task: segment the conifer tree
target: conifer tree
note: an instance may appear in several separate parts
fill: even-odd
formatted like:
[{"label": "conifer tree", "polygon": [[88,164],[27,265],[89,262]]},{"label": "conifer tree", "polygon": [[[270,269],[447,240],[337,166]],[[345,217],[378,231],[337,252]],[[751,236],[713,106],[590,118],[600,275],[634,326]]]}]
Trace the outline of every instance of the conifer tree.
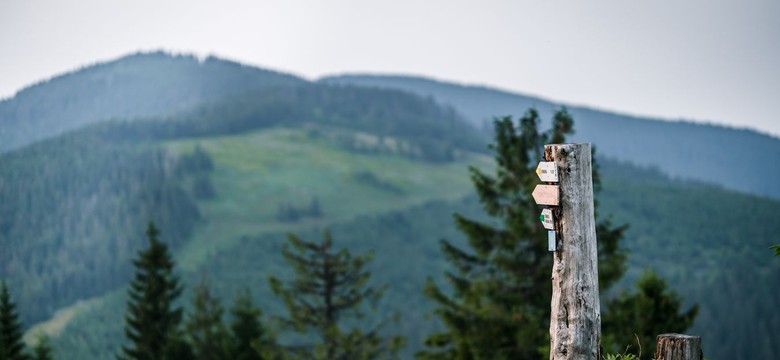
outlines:
[{"label": "conifer tree", "polygon": [[53,360],[52,349],[49,340],[47,336],[43,335],[38,338],[32,350],[33,353],[32,360]]},{"label": "conifer tree", "polygon": [[182,316],[182,309],[173,304],[182,292],[178,277],[173,273],[175,265],[167,246],[158,240],[158,230],[150,221],[146,233],[150,243],[147,249],[139,252],[138,257],[132,262],[137,270],[128,290],[129,298],[127,305],[125,333],[130,344],[122,347],[121,359],[143,360],[180,359],[186,357],[188,347],[182,342],[179,326]]},{"label": "conifer tree", "polygon": [[[643,356],[651,356],[655,355],[656,336],[663,333],[683,333],[692,326],[698,311],[698,304],[694,305],[685,312],[681,312],[682,299],[674,290],[668,289],[667,283],[652,271],[647,270],[636,283],[637,291],[633,294],[624,291],[617,297],[607,302],[607,311],[602,318],[605,336],[603,343],[611,348],[611,352],[631,353],[639,356],[640,349]],[[631,347],[626,350],[626,345]],[[636,344],[637,338],[640,343]]]},{"label": "conifer tree", "polygon": [[353,257],[346,248],[334,252],[330,233],[326,229],[323,241],[319,243],[303,241],[293,234],[288,234],[288,241],[283,250],[284,258],[293,269],[295,276],[293,280],[284,282],[273,276],[269,278],[273,292],[284,299],[290,317],[284,320],[285,324],[299,333],[315,335],[320,340],[315,344],[288,346],[288,356],[295,358],[332,360],[339,359],[352,359],[356,360],[394,357],[403,341],[400,337],[383,338],[379,333],[379,327],[365,331],[355,328],[345,331],[343,321],[351,319],[361,319],[365,316],[362,310],[364,301],[375,307],[386,287],[378,288],[367,286],[371,274],[364,268],[372,258],[371,254]]},{"label": "conifer tree", "polygon": [[9,290],[4,279],[0,284],[0,360],[26,360],[27,356],[24,353],[24,345],[22,341],[22,327],[15,308],[16,306],[11,299]]},{"label": "conifer tree", "polygon": [[249,289],[245,288],[237,294],[231,312],[232,317],[231,328],[232,339],[231,352],[231,359],[240,360],[262,360],[263,356],[261,354],[269,351],[274,345],[273,339],[268,335],[261,322],[262,311],[253,304]]},{"label": "conifer tree", "polygon": [[[495,143],[490,147],[495,153],[496,168],[493,177],[472,166],[469,173],[485,212],[494,220],[482,222],[455,215],[455,224],[468,238],[468,249],[462,249],[445,240],[441,241],[442,251],[455,270],[446,274],[453,291],[443,290],[429,280],[424,293],[438,305],[435,313],[445,326],[444,330],[433,335],[426,340],[427,349],[417,354],[419,359],[537,359],[548,356],[552,257],[547,251],[545,230],[538,221],[540,209],[533,201],[530,195],[539,181],[534,170],[543,155],[543,145],[547,143],[564,143],[567,135],[573,133],[573,119],[564,107],[553,116],[551,129],[547,132],[539,132],[539,114],[531,108],[516,125],[509,116],[495,120]],[[607,221],[597,224],[599,260],[599,284],[602,289],[611,286],[624,272],[625,253],[617,247],[625,227],[613,227]],[[594,186],[598,188],[598,174],[594,165]]]},{"label": "conifer tree", "polygon": [[195,288],[193,294],[193,308],[192,312],[185,322],[185,330],[195,358],[197,360],[224,359],[230,358],[229,353],[229,335],[223,321],[223,315],[224,311],[219,298],[213,296],[205,279],[203,279]]}]

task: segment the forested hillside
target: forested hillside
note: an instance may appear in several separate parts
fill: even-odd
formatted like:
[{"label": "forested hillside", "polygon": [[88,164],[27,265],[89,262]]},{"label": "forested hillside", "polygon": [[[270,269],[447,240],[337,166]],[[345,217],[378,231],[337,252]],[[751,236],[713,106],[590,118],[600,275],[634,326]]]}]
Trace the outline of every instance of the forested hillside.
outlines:
[{"label": "forested hillside", "polygon": [[[122,326],[133,259],[146,242],[142,233],[149,219],[161,226],[160,240],[170,245],[186,289],[181,303],[189,304],[192,288],[204,275],[211,279],[214,293],[229,304],[241,286],[250,285],[255,301],[268,316],[282,314],[283,304],[268,290],[268,275],[289,280],[291,273],[279,252],[288,231],[308,240],[320,239],[325,228],[331,229],[335,243],[357,254],[373,249],[371,284],[390,284],[377,312],[369,314],[364,326],[374,326],[398,313],[401,319],[384,330],[409,337],[403,358],[422,348],[422,340],[440,325],[427,315],[433,306],[421,293],[427,276],[444,285],[444,272],[450,270],[437,241],[443,237],[461,245],[464,240],[453,224],[453,212],[489,222],[475,196],[467,166],[490,170],[495,167],[487,149],[488,137],[465,121],[495,105],[491,97],[473,96],[482,108],[440,106],[436,100],[397,90],[306,81],[214,59],[198,62],[196,58],[147,53],[70,74],[32,87],[0,105],[21,104],[25,93],[53,106],[29,122],[42,127],[61,117],[68,126],[40,135],[49,139],[22,146],[26,139],[1,115],[0,134],[22,139],[0,156],[0,278],[6,278],[31,337],[39,331],[50,334],[57,359],[113,359],[124,341]],[[780,279],[780,268],[767,247],[778,242],[780,202],[700,182],[675,179],[666,174],[682,175],[659,163],[659,171],[611,160],[610,146],[594,141],[602,173],[599,216],[629,226],[622,245],[630,251],[623,287],[629,287],[644,269],[654,269],[691,304],[698,303],[701,309],[690,333],[703,336],[705,354],[709,359],[773,358],[780,322],[776,309],[780,296],[773,287]],[[722,156],[715,147],[761,135],[721,128],[654,122],[574,109],[574,127],[581,141],[598,123],[627,142],[657,141],[663,153],[676,150],[695,159],[697,151],[661,141],[685,134],[713,154],[693,161],[692,167],[737,160],[740,152]],[[81,80],[94,72],[99,79],[121,79],[126,65],[130,75],[113,91],[88,93],[66,111],[67,89],[52,84],[90,84]],[[510,93],[507,99],[506,108],[492,107],[492,112],[519,115],[531,104],[548,113],[552,103],[515,103]],[[776,139],[764,137],[767,157],[775,150]],[[755,181],[772,182],[778,177],[768,170]],[[638,151],[633,156],[653,159],[656,153]],[[100,105],[113,93],[136,100],[115,99]],[[684,129],[678,134],[663,135],[669,129]],[[612,297],[620,288],[601,296]]]},{"label": "forested hillside", "polygon": [[[601,155],[639,165],[656,167],[672,177],[698,180],[717,184],[743,192],[767,196],[780,200],[780,189],[775,185],[776,179],[780,178],[780,162],[765,162],[764,157],[775,158],[780,157],[780,139],[751,130],[739,129],[681,121],[668,121],[630,116],[572,105],[569,110],[577,121],[577,128],[572,140],[576,142],[590,142],[596,145]],[[529,107],[536,107],[545,119],[549,119],[553,111],[561,105],[539,98],[478,86],[466,86],[414,77],[396,76],[349,75],[329,77],[320,80],[325,83],[358,85],[368,87],[398,89],[433,98],[444,105],[453,107],[474,125],[483,128],[496,115],[515,114]]]},{"label": "forested hillside", "polygon": [[21,90],[11,98],[0,101],[0,153],[88,124],[109,119],[170,115],[203,103],[269,86],[295,85],[304,81],[294,76],[242,65],[234,62],[210,57],[200,60],[190,55],[176,56],[161,52],[130,55],[117,60],[93,65],[36,84]]}]

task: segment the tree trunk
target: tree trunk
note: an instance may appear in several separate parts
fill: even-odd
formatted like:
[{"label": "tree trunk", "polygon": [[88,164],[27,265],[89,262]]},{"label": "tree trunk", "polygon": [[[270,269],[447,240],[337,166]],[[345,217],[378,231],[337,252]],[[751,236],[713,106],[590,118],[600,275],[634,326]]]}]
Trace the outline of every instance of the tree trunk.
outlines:
[{"label": "tree trunk", "polygon": [[657,336],[657,341],[656,360],[702,360],[701,339],[699,336],[692,336],[681,334],[662,334]]},{"label": "tree trunk", "polygon": [[598,278],[598,258],[595,226],[590,144],[545,145],[545,160],[556,162],[560,181],[560,206],[553,208],[556,221],[555,227],[558,243],[554,258],[552,277],[552,293],[550,331],[551,341],[550,360],[577,359],[599,359],[600,329],[601,325]]}]

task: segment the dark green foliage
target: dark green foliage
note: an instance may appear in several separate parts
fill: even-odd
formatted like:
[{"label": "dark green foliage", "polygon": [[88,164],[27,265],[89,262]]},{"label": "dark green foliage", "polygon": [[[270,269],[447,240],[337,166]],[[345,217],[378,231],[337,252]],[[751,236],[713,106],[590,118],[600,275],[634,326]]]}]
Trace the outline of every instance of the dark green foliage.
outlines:
[{"label": "dark green foliage", "polygon": [[196,286],[193,292],[192,312],[185,321],[184,328],[196,360],[225,359],[231,359],[230,348],[230,337],[227,328],[224,324],[223,319],[223,315],[224,311],[220,299],[213,295],[205,279],[202,279],[200,283]]},{"label": "dark green foliage", "polygon": [[133,263],[137,271],[128,291],[129,299],[127,306],[125,332],[129,344],[123,347],[119,359],[148,360],[174,359],[173,356],[181,357],[183,352],[179,327],[182,317],[182,309],[174,304],[182,290],[177,277],[174,273],[174,263],[167,246],[158,240],[158,230],[150,221],[146,233],[149,240],[149,246],[146,250],[140,251]]},{"label": "dark green foliage", "polygon": [[275,348],[275,342],[261,323],[262,311],[254,305],[248,286],[238,293],[235,299],[233,307],[231,308],[232,322],[230,327],[232,336],[232,341],[230,359],[239,360],[261,360],[264,358],[259,354],[270,352]]},{"label": "dark green foliage", "polygon": [[774,255],[777,256],[779,256],[780,254],[780,244],[778,244],[771,247],[769,248],[772,249],[774,251]]},{"label": "dark green foliage", "polygon": [[371,274],[364,269],[373,255],[353,256],[345,249],[334,251],[330,234],[326,229],[322,243],[306,242],[292,234],[288,234],[288,242],[283,249],[283,255],[295,274],[294,279],[284,282],[273,275],[269,279],[273,293],[283,298],[288,311],[288,317],[283,321],[284,325],[298,333],[315,335],[318,339],[314,344],[295,344],[286,346],[289,356],[305,359],[369,359],[394,357],[402,342],[401,337],[393,337],[386,339],[379,335],[378,329],[370,329],[365,332],[357,327],[347,330],[345,324],[352,319],[363,319],[364,303],[375,307],[386,287],[378,288],[367,286]]},{"label": "dark green foliage", "polygon": [[191,174],[197,174],[211,171],[214,168],[213,161],[208,153],[203,148],[198,145],[195,148],[192,153],[184,154],[181,156],[177,162],[175,171],[176,175],[181,176]]},{"label": "dark green foliage", "polygon": [[46,336],[40,336],[37,340],[32,350],[33,355],[31,360],[54,360],[52,349],[49,338]]},{"label": "dark green foliage", "polygon": [[16,310],[16,306],[10,297],[10,293],[4,279],[0,284],[0,360],[26,360],[27,356],[24,353],[24,345],[22,341],[22,328]]},{"label": "dark green foliage", "polygon": [[277,207],[276,218],[278,221],[285,222],[296,222],[305,218],[319,218],[323,216],[323,212],[318,199],[315,195],[308,205],[299,207],[293,205],[289,203],[282,203]]},{"label": "dark green foliage", "polygon": [[[429,349],[418,354],[420,359],[535,359],[546,356],[544,348],[549,343],[548,336],[551,288],[549,283],[552,259],[542,241],[545,237],[544,228],[537,223],[539,208],[529,196],[538,181],[534,170],[543,153],[543,143],[565,143],[565,136],[573,131],[573,121],[565,108],[555,114],[550,132],[542,134],[538,129],[539,119],[537,111],[530,109],[516,126],[509,116],[495,121],[495,144],[490,147],[494,150],[497,165],[495,178],[471,167],[471,176],[485,212],[502,223],[500,227],[455,214],[456,225],[467,237],[470,250],[464,250],[447,241],[440,242],[445,256],[456,270],[445,274],[454,292],[450,295],[430,281],[425,289],[425,294],[439,306],[435,313],[445,326],[445,330],[434,334],[425,341]],[[597,228],[599,239],[599,281],[602,288],[609,287],[621,276],[624,268],[625,254],[617,246],[624,229],[611,227],[609,223],[600,222]]]},{"label": "dark green foliage", "polygon": [[169,244],[174,248],[180,246],[190,234],[200,214],[193,200],[172,175],[170,168],[176,161],[157,147],[116,145],[107,143],[91,135],[73,133],[0,156],[0,242],[7,251],[0,251],[0,276],[8,279],[18,301],[26,305],[21,314],[23,322],[31,324],[49,317],[56,309],[73,304],[77,300],[97,296],[128,282],[132,274],[130,259],[144,244],[143,238],[131,236],[151,218],[160,219]]},{"label": "dark green foliage", "polygon": [[[695,305],[686,311],[682,311],[683,299],[673,290],[669,289],[667,283],[655,273],[647,270],[637,282],[637,291],[633,294],[623,291],[617,298],[607,301],[606,312],[602,318],[602,326],[606,335],[602,342],[607,352],[624,352],[627,346],[633,346],[626,352],[640,355],[640,345],[642,356],[651,356],[655,355],[656,336],[665,333],[683,333],[691,327],[698,312],[699,306]],[[636,344],[637,338],[640,344]]]},{"label": "dark green foliage", "polygon": [[214,198],[216,196],[216,192],[208,176],[202,175],[193,178],[192,189],[192,193],[195,198],[201,200],[206,200]]}]

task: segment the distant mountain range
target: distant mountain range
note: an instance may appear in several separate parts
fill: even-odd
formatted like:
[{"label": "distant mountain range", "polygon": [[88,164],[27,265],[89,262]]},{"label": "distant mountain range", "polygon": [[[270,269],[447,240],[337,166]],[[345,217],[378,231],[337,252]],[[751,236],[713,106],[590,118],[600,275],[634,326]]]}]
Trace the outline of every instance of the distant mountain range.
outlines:
[{"label": "distant mountain range", "polygon": [[[136,54],[91,66],[36,84],[20,91],[13,97],[0,102],[0,153],[91,123],[120,118],[164,117],[219,99],[269,87],[302,85],[307,82],[297,76],[262,69],[212,57],[200,60],[192,56],[172,56],[161,52]],[[656,167],[672,177],[704,181],[745,192],[780,199],[780,189],[773,179],[780,179],[780,161],[766,160],[780,158],[780,139],[754,131],[680,121],[675,122],[649,118],[641,118],[570,105],[569,109],[577,121],[577,131],[572,141],[595,143],[600,155],[643,166]],[[466,86],[417,77],[395,76],[346,75],[322,78],[319,82],[397,89],[428,97],[454,109],[478,129],[485,129],[493,117],[507,115],[519,116],[530,107],[535,107],[548,120],[551,113],[562,105],[539,98],[478,86]]]},{"label": "distant mountain range", "polygon": [[[768,160],[780,158],[780,139],[756,131],[680,121],[675,122],[649,118],[642,118],[575,106],[567,106],[577,122],[576,134],[571,139],[576,142],[589,142],[595,144],[599,154],[622,161],[626,161],[642,166],[656,167],[672,177],[704,181],[741,191],[780,199],[780,187],[775,185],[780,177],[780,161]],[[344,75],[322,78],[321,82],[385,88],[399,89],[434,98],[442,104],[453,107],[475,126],[482,127],[494,117],[508,115],[520,116],[528,107],[534,107],[541,113],[543,119],[550,119],[552,112],[566,104],[558,104],[539,98],[478,86],[466,86],[416,77],[360,75]]]}]

